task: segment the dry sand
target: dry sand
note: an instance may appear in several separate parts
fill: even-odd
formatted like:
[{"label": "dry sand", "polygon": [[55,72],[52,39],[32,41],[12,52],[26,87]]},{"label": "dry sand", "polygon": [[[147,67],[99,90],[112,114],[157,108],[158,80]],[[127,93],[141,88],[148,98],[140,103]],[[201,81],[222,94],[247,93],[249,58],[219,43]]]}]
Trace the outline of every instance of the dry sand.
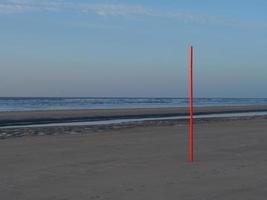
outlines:
[{"label": "dry sand", "polygon": [[[198,120],[196,124],[196,161],[192,163],[188,162],[188,123],[184,121],[166,121],[150,122],[118,126],[88,127],[21,129],[15,130],[21,132],[25,131],[42,132],[60,135],[47,136],[29,136],[0,140],[0,200],[7,200],[105,200],[184,200],[244,200],[248,199],[255,200],[266,199],[267,193],[267,117],[253,117],[251,118]],[[72,134],[62,135],[65,131]]]}]

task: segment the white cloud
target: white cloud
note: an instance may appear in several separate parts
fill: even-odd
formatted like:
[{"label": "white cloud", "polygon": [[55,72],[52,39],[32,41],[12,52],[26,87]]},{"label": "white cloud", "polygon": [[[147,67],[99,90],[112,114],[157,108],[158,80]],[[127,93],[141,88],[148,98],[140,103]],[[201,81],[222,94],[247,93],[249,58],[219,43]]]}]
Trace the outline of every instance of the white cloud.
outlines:
[{"label": "white cloud", "polygon": [[147,10],[141,6],[137,5],[132,5],[110,4],[84,4],[65,1],[48,1],[34,0],[36,1],[28,0],[9,0],[2,3],[0,1],[0,13],[19,13],[23,12],[46,11],[56,11],[60,12],[71,11],[76,12],[93,13],[98,15],[107,16],[119,16],[140,15],[147,15]]},{"label": "white cloud", "polygon": [[43,11],[52,9],[56,8],[55,5],[52,5],[51,2],[47,4],[35,3],[33,3],[29,1],[25,1],[21,0],[22,1],[14,0],[11,0],[0,3],[0,14],[8,14],[21,13],[37,11]]},{"label": "white cloud", "polygon": [[148,15],[148,9],[147,11],[144,7],[137,5],[130,6],[128,5],[119,5],[101,4],[96,4],[88,5],[90,4],[86,4],[84,5],[80,5],[77,7],[79,11],[91,13],[94,13],[98,15],[107,16],[121,16],[140,15]]},{"label": "white cloud", "polygon": [[26,5],[13,4],[5,3],[0,3],[0,13],[6,14],[15,13],[25,12],[30,10],[30,8]]},{"label": "white cloud", "polygon": [[76,3],[74,1],[58,0],[6,0],[0,4],[0,14],[9,14],[31,12],[75,12],[94,14],[100,16],[127,17],[131,16],[142,17],[150,17],[172,19],[185,23],[210,24],[227,26],[240,27],[248,27],[246,28],[257,27],[266,28],[267,24],[263,22],[262,23],[241,21],[242,20],[236,20],[223,17],[219,17],[179,11],[174,12],[149,9],[141,5],[105,4]]}]

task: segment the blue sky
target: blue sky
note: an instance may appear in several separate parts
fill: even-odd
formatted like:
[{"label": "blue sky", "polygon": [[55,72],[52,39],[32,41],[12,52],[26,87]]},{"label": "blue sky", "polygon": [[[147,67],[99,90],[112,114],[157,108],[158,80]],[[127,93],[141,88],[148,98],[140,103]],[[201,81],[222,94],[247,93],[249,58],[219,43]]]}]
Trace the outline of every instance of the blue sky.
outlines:
[{"label": "blue sky", "polygon": [[267,97],[266,89],[267,81],[267,2],[262,0],[246,1],[237,0],[233,1],[227,0],[223,1],[169,0],[134,0],[130,1],[110,0],[103,1],[67,0],[0,0],[0,70],[0,96],[110,96],[117,97],[121,96],[134,97],[188,97],[188,56],[190,43],[195,47],[195,95],[199,97]]}]

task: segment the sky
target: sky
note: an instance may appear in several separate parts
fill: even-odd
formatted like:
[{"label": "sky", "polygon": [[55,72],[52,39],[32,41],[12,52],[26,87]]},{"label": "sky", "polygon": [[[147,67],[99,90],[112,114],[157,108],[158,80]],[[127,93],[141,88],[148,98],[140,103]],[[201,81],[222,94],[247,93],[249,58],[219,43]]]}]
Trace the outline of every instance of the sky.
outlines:
[{"label": "sky", "polygon": [[267,97],[267,1],[263,0],[233,0],[156,0],[53,0],[0,0],[0,97],[15,96],[83,97],[188,97],[189,57],[189,46],[194,45],[194,85],[196,97]]}]

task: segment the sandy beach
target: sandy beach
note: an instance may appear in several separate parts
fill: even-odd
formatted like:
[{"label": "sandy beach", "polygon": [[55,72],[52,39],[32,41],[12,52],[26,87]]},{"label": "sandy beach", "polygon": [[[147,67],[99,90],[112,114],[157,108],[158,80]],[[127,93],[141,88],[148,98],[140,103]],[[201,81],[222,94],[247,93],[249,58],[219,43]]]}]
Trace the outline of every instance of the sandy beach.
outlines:
[{"label": "sandy beach", "polygon": [[[201,119],[196,121],[195,133],[196,159],[194,163],[188,162],[188,120],[173,120],[153,121],[115,125],[71,127],[20,128],[7,130],[1,129],[1,134],[5,133],[23,135],[22,132],[32,133],[22,137],[11,137],[0,140],[0,199],[13,200],[62,200],[73,199],[77,200],[92,199],[130,200],[165,199],[201,200],[228,199],[240,200],[249,199],[266,199],[267,190],[265,186],[267,182],[267,161],[266,157],[267,145],[267,117],[263,116],[253,117]],[[2,120],[5,115],[1,113]],[[157,115],[159,111],[154,111]]]}]

